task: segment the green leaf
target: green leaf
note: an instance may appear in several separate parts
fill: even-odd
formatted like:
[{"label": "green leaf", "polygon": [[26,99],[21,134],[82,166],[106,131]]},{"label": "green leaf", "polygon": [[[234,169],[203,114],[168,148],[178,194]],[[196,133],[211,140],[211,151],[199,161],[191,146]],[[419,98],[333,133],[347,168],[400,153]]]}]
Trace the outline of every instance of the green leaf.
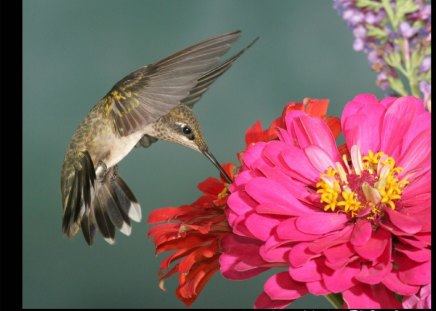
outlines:
[{"label": "green leaf", "polygon": [[383,40],[387,38],[387,33],[382,29],[378,27],[374,26],[370,24],[366,24],[367,31],[367,35],[375,38],[381,40]]},{"label": "green leaf", "polygon": [[419,5],[418,5],[412,0],[396,0],[396,7],[395,18],[397,22],[403,21],[406,14],[414,12],[419,9]]},{"label": "green leaf", "polygon": [[362,8],[366,8],[368,9],[377,11],[383,7],[384,6],[380,3],[375,1],[367,0],[357,0],[356,5],[357,7]]},{"label": "green leaf", "polygon": [[388,81],[391,88],[394,91],[399,95],[402,96],[407,96],[408,93],[407,92],[402,82],[399,78],[388,77]]},{"label": "green leaf", "polygon": [[396,67],[401,66],[401,56],[399,52],[392,52],[394,53],[387,54],[384,56],[384,60],[385,60],[387,64],[393,67]]},{"label": "green leaf", "polygon": [[425,53],[422,52],[422,49],[416,49],[412,52],[411,57],[411,66],[414,70],[414,68],[418,68],[421,64],[425,56]]}]

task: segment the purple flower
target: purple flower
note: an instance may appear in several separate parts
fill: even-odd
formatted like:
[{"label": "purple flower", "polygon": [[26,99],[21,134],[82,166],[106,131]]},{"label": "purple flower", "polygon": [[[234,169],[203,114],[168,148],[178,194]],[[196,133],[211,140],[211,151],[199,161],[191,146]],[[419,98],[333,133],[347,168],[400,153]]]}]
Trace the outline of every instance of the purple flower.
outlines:
[{"label": "purple flower", "polygon": [[431,58],[432,57],[428,56],[424,58],[419,68],[419,70],[421,73],[426,72],[431,68]]},{"label": "purple flower", "polygon": [[[361,51],[368,54],[368,59],[371,69],[378,74],[376,83],[381,89],[386,90],[390,94],[405,95],[409,94],[423,98],[428,108],[431,102],[427,85],[429,81],[419,84],[430,75],[431,61],[430,57],[431,29],[431,2],[427,0],[404,0],[400,6],[398,0],[376,1],[333,0],[333,5],[353,33],[354,37],[353,47],[354,51]],[[410,70],[414,76],[407,75],[404,79],[399,79],[405,72]],[[425,56],[422,62],[417,62],[416,54]],[[390,5],[391,14],[386,14],[385,5]],[[418,92],[418,83],[420,88],[422,93]]]},{"label": "purple flower", "polygon": [[399,29],[402,36],[406,38],[409,38],[413,36],[417,33],[419,29],[411,27],[408,22],[401,22],[399,26]]},{"label": "purple flower", "polygon": [[356,51],[362,51],[364,48],[364,41],[360,38],[356,38],[354,41],[353,45],[353,49]]}]

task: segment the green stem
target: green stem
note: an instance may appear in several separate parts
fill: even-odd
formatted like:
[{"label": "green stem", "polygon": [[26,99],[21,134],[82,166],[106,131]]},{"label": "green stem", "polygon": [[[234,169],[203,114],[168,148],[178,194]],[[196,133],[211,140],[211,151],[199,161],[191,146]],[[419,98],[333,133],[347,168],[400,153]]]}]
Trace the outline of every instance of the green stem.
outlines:
[{"label": "green stem", "polygon": [[341,309],[342,307],[343,301],[341,295],[342,294],[330,294],[325,296],[324,296],[330,303],[335,309]]},{"label": "green stem", "polygon": [[393,12],[391,7],[390,0],[382,0],[382,3],[383,7],[387,14],[388,18],[390,21],[393,27],[393,30],[396,31],[397,31],[397,22],[394,15],[394,12]]}]

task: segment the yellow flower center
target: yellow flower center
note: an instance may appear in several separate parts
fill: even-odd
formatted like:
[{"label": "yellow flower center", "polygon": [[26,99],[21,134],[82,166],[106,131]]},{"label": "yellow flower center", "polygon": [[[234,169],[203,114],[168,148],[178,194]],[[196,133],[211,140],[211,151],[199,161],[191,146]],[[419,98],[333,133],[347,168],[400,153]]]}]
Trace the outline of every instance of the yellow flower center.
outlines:
[{"label": "yellow flower center", "polygon": [[320,202],[324,204],[324,211],[341,212],[347,213],[353,217],[364,217],[371,220],[376,219],[381,215],[384,207],[389,207],[395,209],[399,199],[400,199],[404,188],[410,181],[404,180],[399,180],[398,175],[403,169],[399,167],[395,167],[395,160],[382,152],[373,153],[370,149],[367,155],[362,157],[358,145],[351,148],[351,159],[350,163],[344,154],[343,163],[335,162],[335,168],[329,167],[326,172],[321,175],[320,180],[316,185],[317,191],[320,195]]}]

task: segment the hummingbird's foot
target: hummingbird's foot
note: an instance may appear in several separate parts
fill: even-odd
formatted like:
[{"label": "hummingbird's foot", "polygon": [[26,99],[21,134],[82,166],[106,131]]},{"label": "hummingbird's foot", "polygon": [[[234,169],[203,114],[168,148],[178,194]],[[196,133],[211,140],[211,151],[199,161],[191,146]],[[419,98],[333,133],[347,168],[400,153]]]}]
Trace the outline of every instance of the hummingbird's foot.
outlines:
[{"label": "hummingbird's foot", "polygon": [[103,161],[99,161],[97,166],[95,170],[96,178],[99,182],[103,182],[104,178],[105,178],[108,171],[107,166]]}]

